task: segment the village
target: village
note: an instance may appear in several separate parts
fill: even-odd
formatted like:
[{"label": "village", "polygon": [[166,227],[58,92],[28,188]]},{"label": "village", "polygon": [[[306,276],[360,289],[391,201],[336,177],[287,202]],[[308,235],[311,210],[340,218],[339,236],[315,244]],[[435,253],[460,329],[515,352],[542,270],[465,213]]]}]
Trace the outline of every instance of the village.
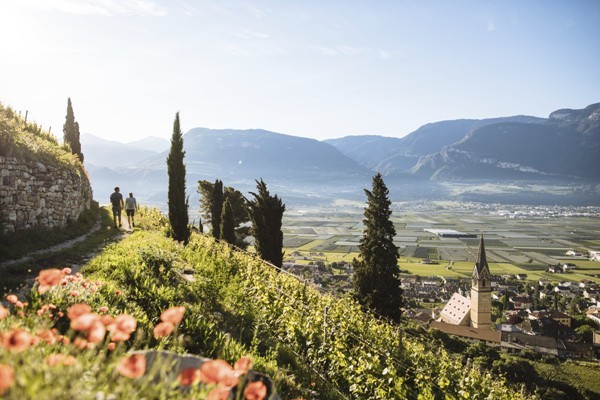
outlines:
[{"label": "village", "polygon": [[[565,358],[575,358],[590,359],[597,358],[600,352],[600,285],[592,280],[573,281],[565,279],[577,269],[576,263],[568,263],[548,265],[547,272],[554,274],[557,280],[544,279],[529,280],[527,274],[501,275],[490,275],[490,292],[492,329],[476,329],[464,324],[470,308],[471,279],[465,278],[437,276],[421,276],[414,274],[401,273],[401,285],[405,302],[404,316],[427,329],[435,329],[470,342],[483,342],[509,353],[528,351]],[[304,253],[296,251],[290,254],[283,266],[285,270],[329,292],[341,295],[352,291],[352,262],[326,262],[326,253]],[[451,322],[443,316],[444,308],[458,297],[463,301],[456,314],[460,317]],[[596,259],[597,253],[585,255],[590,260]],[[567,255],[580,257],[584,255],[570,251]],[[422,259],[423,264],[436,263],[429,259]],[[296,258],[304,263],[292,262]]]}]

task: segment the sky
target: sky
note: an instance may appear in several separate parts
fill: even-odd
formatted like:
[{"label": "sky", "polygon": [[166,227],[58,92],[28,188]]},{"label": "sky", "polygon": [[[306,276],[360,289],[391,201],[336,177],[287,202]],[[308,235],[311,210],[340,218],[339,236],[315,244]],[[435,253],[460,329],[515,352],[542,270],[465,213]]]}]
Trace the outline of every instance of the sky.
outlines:
[{"label": "sky", "polygon": [[175,113],[179,111],[183,133],[195,127],[244,129],[257,128],[319,140],[365,134],[401,137],[428,123],[459,118],[487,118],[522,114],[543,117],[560,108],[581,108],[600,101],[600,0],[513,0],[499,1],[471,0],[379,0],[365,1],[345,0],[259,1],[231,0],[0,0],[0,102],[22,112],[61,138],[69,97],[81,132],[125,143],[150,136],[171,138]]}]

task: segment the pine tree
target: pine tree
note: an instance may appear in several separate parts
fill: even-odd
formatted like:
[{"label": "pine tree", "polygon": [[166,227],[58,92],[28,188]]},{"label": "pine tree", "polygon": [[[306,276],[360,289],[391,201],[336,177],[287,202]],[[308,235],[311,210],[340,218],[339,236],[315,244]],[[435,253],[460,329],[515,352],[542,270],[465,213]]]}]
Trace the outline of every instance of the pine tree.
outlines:
[{"label": "pine tree", "polygon": [[226,198],[222,208],[221,220],[220,233],[220,238],[228,243],[232,244],[236,244],[235,230],[233,210],[230,200]]},{"label": "pine tree", "polygon": [[392,242],[396,233],[391,218],[391,203],[388,197],[389,192],[379,172],[373,179],[372,191],[365,190],[367,197],[367,205],[365,209],[363,222],[365,227],[362,238],[359,243],[360,254],[358,259],[353,260],[354,269],[353,282],[356,296],[360,303],[373,309],[378,313],[395,321],[400,319],[400,308],[402,304],[402,290],[400,286],[398,259],[398,247]]},{"label": "pine tree", "polygon": [[248,202],[249,208],[249,212],[252,223],[252,227],[251,232],[255,239],[255,249],[260,257],[278,267],[282,267],[283,257],[283,234],[281,230],[283,214],[285,210],[285,206],[277,195],[271,196],[262,178],[257,184],[258,193],[250,192],[255,198]]},{"label": "pine tree", "polygon": [[81,150],[80,135],[79,128],[79,124],[75,120],[74,114],[72,106],[71,100],[72,99],[68,98],[68,102],[66,119],[65,123],[63,127],[63,142],[68,145],[71,150],[72,154],[77,155],[82,163],[84,158]]},{"label": "pine tree", "polygon": [[169,219],[171,226],[171,232],[174,239],[187,244],[190,233],[188,225],[189,221],[188,210],[188,200],[185,193],[185,180],[186,169],[183,161],[185,153],[183,150],[183,139],[180,127],[179,113],[176,113],[173,128],[170,151],[167,160],[169,182],[168,189],[168,197]]},{"label": "pine tree", "polygon": [[216,239],[220,239],[221,225],[221,220],[223,209],[224,200],[223,189],[223,183],[218,179],[214,183],[211,201],[211,218],[212,234]]}]

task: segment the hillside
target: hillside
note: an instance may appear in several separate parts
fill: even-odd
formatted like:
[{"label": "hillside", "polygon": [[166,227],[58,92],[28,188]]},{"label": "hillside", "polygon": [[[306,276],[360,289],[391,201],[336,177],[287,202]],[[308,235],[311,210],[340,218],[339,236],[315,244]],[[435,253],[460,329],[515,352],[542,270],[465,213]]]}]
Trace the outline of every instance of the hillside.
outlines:
[{"label": "hillside", "polygon": [[600,179],[600,161],[597,156],[600,145],[600,103],[588,107],[584,110],[564,110],[555,112],[543,123],[502,122],[474,129],[458,142],[446,147],[436,154],[423,157],[411,170],[412,174],[434,180],[479,179],[504,180],[508,179],[535,180],[560,180],[581,179],[596,180]]},{"label": "hillside", "polygon": [[[53,270],[59,280],[40,279],[28,299],[11,299],[0,319],[0,329],[4,335],[22,335],[33,335],[57,328],[35,344],[24,345],[17,350],[0,347],[0,367],[9,366],[19,379],[2,389],[7,399],[79,397],[83,393],[143,398],[205,398],[211,386],[192,386],[190,392],[177,385],[164,385],[165,374],[157,383],[151,383],[156,372],[134,365],[127,369],[123,366],[136,348],[169,350],[212,358],[219,357],[230,363],[248,354],[254,361],[253,370],[283,398],[361,399],[479,397],[494,399],[519,399],[532,398],[508,387],[504,380],[480,370],[476,365],[465,366],[460,358],[448,354],[435,339],[407,330],[400,345],[397,327],[366,313],[350,298],[337,298],[322,293],[293,276],[280,272],[249,254],[233,250],[207,236],[194,234],[186,248],[164,236],[164,219],[150,210],[140,214],[139,229],[119,243],[109,246],[82,269],[83,276]],[[89,311],[110,327],[98,334],[79,327],[70,311],[72,306],[82,303],[89,305]],[[173,332],[156,334],[165,309],[184,306],[184,315]],[[53,354],[64,354],[59,362],[64,366],[55,367]],[[112,326],[117,318],[127,323],[118,328]],[[25,300],[29,302],[22,310],[16,303]]]},{"label": "hillside", "polygon": [[14,157],[21,160],[34,162],[39,161],[52,165],[67,168],[75,172],[79,173],[83,171],[83,167],[79,160],[62,146],[58,142],[56,138],[40,126],[33,122],[27,121],[17,113],[9,107],[0,103],[0,157]]}]

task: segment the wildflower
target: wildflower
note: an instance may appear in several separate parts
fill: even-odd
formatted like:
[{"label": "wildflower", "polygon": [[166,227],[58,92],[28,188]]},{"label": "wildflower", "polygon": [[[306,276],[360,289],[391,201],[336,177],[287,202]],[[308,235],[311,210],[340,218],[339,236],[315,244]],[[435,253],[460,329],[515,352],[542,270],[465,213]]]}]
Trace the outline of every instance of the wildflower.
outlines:
[{"label": "wildflower", "polygon": [[180,384],[185,385],[189,385],[197,383],[200,381],[201,374],[199,369],[190,367],[191,368],[186,368],[182,371],[178,377],[178,380]]},{"label": "wildflower", "polygon": [[231,392],[229,387],[218,385],[209,392],[206,398],[208,400],[228,400]]},{"label": "wildflower", "polygon": [[78,292],[80,291],[74,290],[70,293],[70,296],[74,297],[78,297],[80,293]]},{"label": "wildflower", "polygon": [[217,359],[208,361],[202,364],[200,368],[201,374],[201,382],[206,383],[219,383],[229,387],[237,386],[239,380],[238,376],[234,372],[233,368],[224,360]]},{"label": "wildflower", "polygon": [[234,366],[234,370],[238,373],[240,374],[244,374],[248,372],[248,371],[252,366],[253,362],[251,358],[247,356],[243,356],[239,360],[235,362]]},{"label": "wildflower", "polygon": [[11,294],[6,297],[6,299],[7,301],[12,304],[16,304],[18,300],[18,298],[16,295],[12,294]]},{"label": "wildflower", "polygon": [[90,329],[92,323],[99,320],[99,316],[94,313],[88,313],[81,315],[71,321],[70,325],[71,329],[78,331],[86,331]]},{"label": "wildflower", "polygon": [[267,393],[267,389],[263,382],[259,381],[255,381],[248,384],[244,390],[244,398],[247,400],[262,400],[266,398]]},{"label": "wildflower", "polygon": [[100,321],[107,327],[110,325],[114,324],[115,320],[112,316],[108,315],[101,315],[100,317]]},{"label": "wildflower", "polygon": [[66,267],[61,270],[61,272],[65,275],[70,275],[72,273],[72,269],[67,267]]},{"label": "wildflower", "polygon": [[50,367],[54,367],[60,365],[65,366],[69,366],[73,365],[77,363],[77,359],[74,357],[70,355],[58,354],[52,354],[47,357],[46,358],[46,362]]},{"label": "wildflower", "polygon": [[117,316],[113,324],[108,326],[107,328],[111,333],[111,339],[116,342],[129,340],[131,334],[136,330],[137,325],[137,321],[131,315],[122,314]]},{"label": "wildflower", "polygon": [[67,313],[68,317],[71,321],[84,314],[91,313],[92,309],[88,304],[82,303],[78,303],[73,305],[68,309]]},{"label": "wildflower", "polygon": [[179,306],[181,307],[172,307],[162,312],[160,318],[164,322],[170,322],[174,325],[178,325],[181,321],[185,312],[185,307]]},{"label": "wildflower", "polygon": [[73,345],[80,350],[90,349],[94,347],[94,343],[91,343],[87,340],[81,337],[76,337],[73,342]]},{"label": "wildflower", "polygon": [[15,304],[15,306],[16,308],[23,309],[23,308],[27,306],[25,305],[28,304],[20,301],[17,301]]},{"label": "wildflower", "polygon": [[99,308],[99,310],[101,313],[105,313],[108,312],[108,308],[107,306],[103,306]]},{"label": "wildflower", "polygon": [[52,287],[60,284],[63,277],[62,271],[56,268],[51,268],[49,269],[41,270],[37,278],[39,286],[38,287],[38,293],[42,294],[48,291]]},{"label": "wildflower", "polygon": [[6,308],[1,305],[0,306],[0,320],[4,319],[5,318],[10,315],[10,311]]},{"label": "wildflower", "polygon": [[56,343],[57,342],[57,338],[54,331],[45,329],[47,330],[42,330],[38,331],[37,336],[40,339],[51,345]]},{"label": "wildflower", "polygon": [[156,338],[161,338],[170,335],[174,330],[175,326],[170,322],[161,322],[155,326],[153,331],[155,339]]},{"label": "wildflower", "polygon": [[117,371],[123,376],[131,379],[138,378],[144,375],[146,367],[146,359],[144,355],[138,354],[133,354],[125,358],[120,361],[117,367]]},{"label": "wildflower", "polygon": [[2,342],[4,347],[8,349],[16,352],[20,352],[30,347],[32,340],[31,335],[27,331],[20,329],[14,329],[13,331],[9,332],[3,336]]},{"label": "wildflower", "polygon": [[104,338],[106,333],[106,327],[101,321],[97,319],[97,320],[93,321],[91,325],[87,331],[87,338],[90,343],[97,343],[101,342]]},{"label": "wildflower", "polygon": [[107,345],[107,349],[110,351],[114,351],[116,347],[116,343],[115,342],[111,342]]},{"label": "wildflower", "polygon": [[115,294],[118,296],[120,296],[122,292],[120,291],[122,290],[116,290]]},{"label": "wildflower", "polygon": [[6,390],[13,386],[14,382],[14,371],[12,367],[4,364],[0,364],[0,395],[3,395]]}]

